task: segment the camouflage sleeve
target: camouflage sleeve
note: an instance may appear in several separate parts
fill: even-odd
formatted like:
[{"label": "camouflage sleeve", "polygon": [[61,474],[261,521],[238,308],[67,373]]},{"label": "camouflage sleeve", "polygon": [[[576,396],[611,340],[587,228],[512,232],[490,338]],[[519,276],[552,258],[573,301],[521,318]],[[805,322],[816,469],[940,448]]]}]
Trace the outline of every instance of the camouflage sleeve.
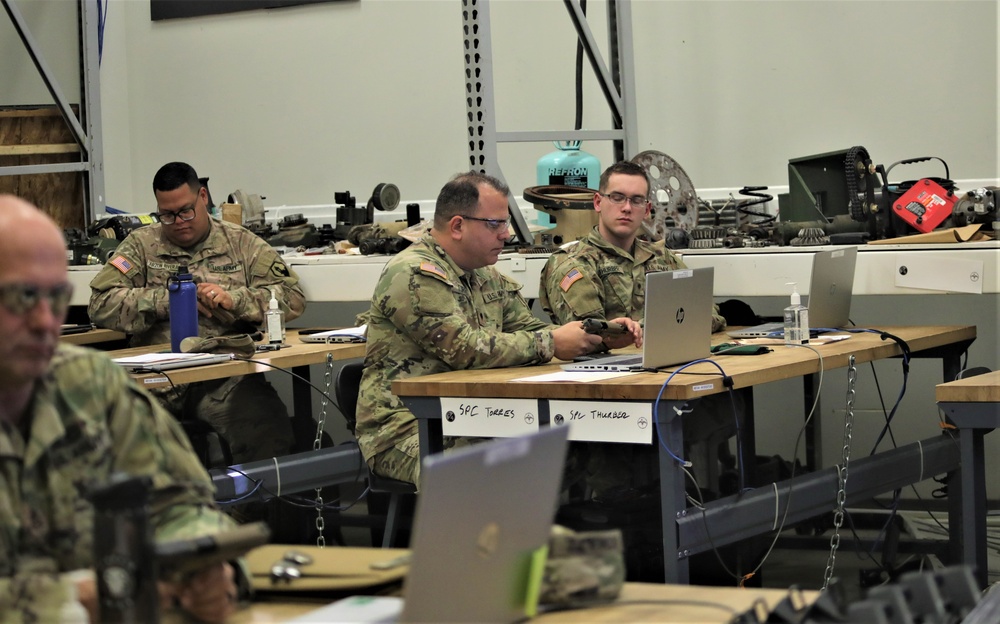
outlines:
[{"label": "camouflage sleeve", "polygon": [[[450,281],[444,277],[424,272],[415,267],[401,265],[397,267],[388,267],[373,296],[373,302],[401,333],[405,334],[423,351],[447,364],[451,369],[493,368],[545,362],[554,356],[554,339],[544,323],[534,330],[529,323],[522,329],[507,332],[471,325],[457,298]],[[508,305],[519,307],[516,302]]]},{"label": "camouflage sleeve", "polygon": [[7,624],[32,624],[40,622],[61,622],[63,603],[69,600],[71,590],[68,586],[72,581],[52,572],[21,571],[13,576],[0,579],[0,622]]},{"label": "camouflage sleeve", "polygon": [[555,324],[562,325],[571,321],[589,318],[604,318],[603,286],[594,268],[580,258],[563,254],[553,254],[549,259],[541,274],[540,292],[545,294],[541,297],[542,306]]},{"label": "camouflage sleeve", "polygon": [[532,314],[530,307],[521,293],[521,284],[503,274],[498,274],[501,280],[502,287],[507,296],[504,301],[504,311],[503,332],[534,331],[549,329],[553,329],[551,325],[539,319]]},{"label": "camouflage sleeve", "polygon": [[274,249],[253,235],[253,244],[259,248],[251,258],[248,277],[248,286],[233,289],[230,293],[234,301],[233,313],[236,317],[259,324],[263,322],[273,290],[287,321],[297,318],[304,312],[306,301],[305,296],[299,284],[299,278]]},{"label": "camouflage sleeve", "polygon": [[167,290],[161,287],[146,287],[145,265],[146,253],[131,234],[119,245],[111,262],[107,263],[90,284],[91,295],[88,307],[88,314],[92,322],[99,327],[117,330],[130,334],[141,334],[160,321],[169,318],[169,302]]},{"label": "camouflage sleeve", "polygon": [[727,326],[727,322],[721,313],[718,304],[713,304],[712,327],[712,331],[713,333],[725,330]]}]

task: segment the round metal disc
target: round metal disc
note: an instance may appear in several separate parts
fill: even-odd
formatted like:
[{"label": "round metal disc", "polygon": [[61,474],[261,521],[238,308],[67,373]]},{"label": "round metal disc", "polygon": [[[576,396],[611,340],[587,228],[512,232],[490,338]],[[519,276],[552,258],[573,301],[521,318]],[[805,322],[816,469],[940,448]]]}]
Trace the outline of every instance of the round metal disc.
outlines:
[{"label": "round metal disc", "polygon": [[[640,165],[646,171],[651,185],[650,192],[652,208],[650,217],[652,229],[658,238],[664,238],[671,226],[690,232],[697,226],[699,218],[698,200],[693,184],[679,164],[669,156],[661,152],[651,150],[639,153],[631,159],[633,163]],[[672,220],[672,226],[667,224],[667,219]]]}]

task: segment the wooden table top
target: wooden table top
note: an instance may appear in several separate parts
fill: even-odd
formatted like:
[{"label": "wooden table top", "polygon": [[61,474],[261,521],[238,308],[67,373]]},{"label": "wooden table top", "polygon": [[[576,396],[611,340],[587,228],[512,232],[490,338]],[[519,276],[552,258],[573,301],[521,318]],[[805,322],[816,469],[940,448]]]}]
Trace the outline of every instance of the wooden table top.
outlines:
[{"label": "wooden table top", "polygon": [[1000,370],[992,372],[936,385],[936,401],[941,402],[1000,402]]},{"label": "wooden table top", "polygon": [[107,329],[94,328],[88,331],[77,333],[67,334],[60,336],[60,341],[65,343],[79,345],[87,345],[126,339],[126,334],[118,331]]},{"label": "wooden table top", "polygon": [[[527,381],[511,383],[514,379],[558,372],[560,362],[538,366],[456,371],[395,381],[391,388],[397,396],[427,397],[538,398],[572,400],[655,400],[664,382],[674,367],[655,373],[632,373],[606,380],[581,383]],[[733,380],[736,389],[819,372],[819,359],[812,349],[774,345],[771,353],[756,356],[720,355],[711,357]],[[852,354],[858,364],[900,355],[900,349],[893,340],[883,340],[875,333],[855,333],[847,340],[814,346],[823,356],[822,368],[826,371],[847,366]],[[976,326],[916,326],[879,328],[906,341],[913,352],[974,340],[976,336]],[[724,391],[718,368],[708,363],[700,363],[689,367],[674,377],[662,395],[663,399],[688,399]],[[724,333],[713,334],[713,344],[732,341]]]},{"label": "wooden table top", "polygon": [[[626,583],[617,601],[603,606],[545,613],[528,621],[547,624],[588,622],[597,623],[640,622],[694,622],[705,624],[730,622],[734,615],[747,611],[758,598],[763,599],[771,609],[789,594],[786,590],[772,589],[653,584],[649,583]],[[281,622],[304,615],[327,604],[330,600],[316,599],[290,599],[286,601],[256,602],[249,607],[240,611],[228,621],[235,623],[266,623]],[[818,592],[802,592],[806,600],[814,600]]]},{"label": "wooden table top", "polygon": [[[301,366],[324,363],[330,353],[335,361],[363,357],[366,349],[366,343],[304,343],[300,341],[296,330],[287,330],[286,335],[286,346],[277,351],[258,352],[252,357],[252,361],[240,360],[196,367],[175,369],[162,373],[151,373],[133,374],[133,378],[146,388],[189,383],[269,371],[276,367],[286,369]],[[131,356],[169,350],[169,345],[160,345],[129,348],[108,352],[112,358]]]}]

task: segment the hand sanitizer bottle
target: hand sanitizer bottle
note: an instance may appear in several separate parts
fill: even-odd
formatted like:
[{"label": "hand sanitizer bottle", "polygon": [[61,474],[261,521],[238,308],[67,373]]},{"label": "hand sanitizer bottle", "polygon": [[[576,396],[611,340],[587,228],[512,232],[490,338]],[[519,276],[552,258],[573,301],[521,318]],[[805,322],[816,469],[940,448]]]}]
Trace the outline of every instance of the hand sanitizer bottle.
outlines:
[{"label": "hand sanitizer bottle", "polygon": [[266,326],[269,343],[273,345],[279,345],[283,343],[285,338],[285,332],[284,313],[280,308],[273,290],[271,290],[271,297],[266,315]]},{"label": "hand sanitizer bottle", "polygon": [[786,344],[807,344],[810,336],[808,320],[808,309],[801,304],[801,299],[800,295],[797,291],[796,283],[789,283],[793,288],[793,292],[790,297],[790,305],[784,309],[784,340]]}]

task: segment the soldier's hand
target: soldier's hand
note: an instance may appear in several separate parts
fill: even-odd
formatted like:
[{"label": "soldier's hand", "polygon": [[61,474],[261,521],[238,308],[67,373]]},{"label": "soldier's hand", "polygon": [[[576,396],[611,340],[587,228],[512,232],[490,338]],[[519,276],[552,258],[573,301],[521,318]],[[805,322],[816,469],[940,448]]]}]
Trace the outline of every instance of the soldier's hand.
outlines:
[{"label": "soldier's hand", "polygon": [[579,356],[591,353],[602,341],[601,336],[587,333],[584,329],[582,322],[578,321],[573,321],[552,331],[555,344],[555,357],[564,360],[571,360]]},{"label": "soldier's hand", "polygon": [[181,584],[172,586],[173,596],[181,608],[199,621],[208,622],[223,622],[236,612],[237,604],[237,591],[234,570],[229,563],[218,563],[200,570]]},{"label": "soldier's hand", "polygon": [[207,317],[212,317],[214,311],[220,308],[227,310],[232,310],[234,303],[232,297],[227,291],[217,284],[205,283],[197,283],[197,297],[199,313]]},{"label": "soldier's hand", "polygon": [[604,344],[611,350],[622,348],[632,345],[641,348],[643,341],[643,330],[639,323],[627,317],[613,319],[609,322],[617,323],[626,327],[627,331],[617,335],[604,336],[603,340]]}]

